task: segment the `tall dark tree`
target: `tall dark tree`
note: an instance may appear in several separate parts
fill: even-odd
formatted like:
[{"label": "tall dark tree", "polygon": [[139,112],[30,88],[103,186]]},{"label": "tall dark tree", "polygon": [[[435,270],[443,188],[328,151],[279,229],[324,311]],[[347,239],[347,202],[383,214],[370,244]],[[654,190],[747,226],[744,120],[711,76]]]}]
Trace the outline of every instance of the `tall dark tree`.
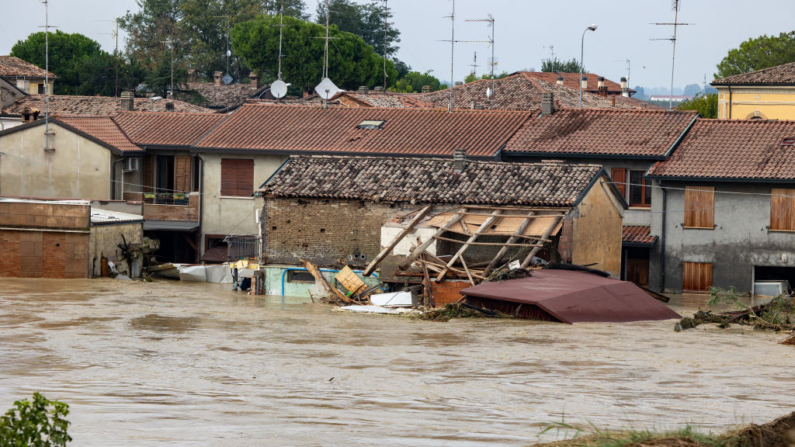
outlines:
[{"label": "tall dark tree", "polygon": [[[373,47],[377,54],[384,54],[384,36],[385,32],[384,17],[384,6],[378,2],[372,2],[364,4],[359,4],[349,0],[329,0],[330,23],[337,26],[340,30],[358,35],[369,45]],[[393,56],[400,49],[397,45],[400,41],[400,32],[395,26],[394,22],[389,22],[386,35],[387,56]],[[326,7],[324,1],[319,1],[316,11],[316,20],[318,24],[325,25],[326,21]],[[391,11],[386,18],[388,22],[392,17]]]},{"label": "tall dark tree", "polygon": [[[148,71],[154,71],[159,68],[159,62],[170,59],[171,48],[169,44],[162,43],[169,40],[174,42],[176,58],[180,59],[184,52],[180,43],[180,21],[182,17],[181,6],[184,0],[136,0],[140,10],[134,13],[129,11],[119,19],[119,26],[128,33],[126,51],[129,58],[135,61]],[[165,57],[168,52],[169,58]]]},{"label": "tall dark tree", "polygon": [[742,42],[738,48],[730,50],[728,54],[717,66],[718,71],[715,75],[715,79],[758,70],[788,63],[795,62],[795,31],[786,33],[781,33],[777,36],[769,36],[765,35]]},{"label": "tall dark tree", "polygon": [[424,73],[416,72],[411,72],[400,79],[392,89],[393,91],[401,93],[416,93],[421,92],[424,86],[430,86],[433,91],[439,90],[442,86],[440,80],[432,75],[432,69]]},{"label": "tall dark tree", "polygon": [[[541,71],[544,72],[580,73],[580,63],[575,57],[568,61],[560,60],[556,58],[550,58],[542,59],[542,66]],[[588,71],[584,70],[582,71],[585,73]]]},{"label": "tall dark tree", "polygon": [[260,0],[262,5],[263,13],[271,15],[279,15],[283,3],[284,11],[284,15],[304,20],[308,20],[309,18],[306,5],[303,0]]}]

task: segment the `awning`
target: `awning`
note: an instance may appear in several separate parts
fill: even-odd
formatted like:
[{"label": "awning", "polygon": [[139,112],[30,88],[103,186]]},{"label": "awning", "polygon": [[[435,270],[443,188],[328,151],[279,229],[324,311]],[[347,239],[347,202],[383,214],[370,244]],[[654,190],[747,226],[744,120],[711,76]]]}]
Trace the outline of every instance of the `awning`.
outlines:
[{"label": "awning", "polygon": [[651,235],[650,232],[650,227],[646,226],[623,226],[622,231],[622,241],[624,247],[651,247],[657,242],[657,236]]},{"label": "awning", "polygon": [[220,244],[216,246],[206,250],[204,256],[201,257],[201,261],[205,262],[220,263],[224,263],[228,261],[228,248],[226,244]]},{"label": "awning", "polygon": [[163,231],[188,232],[198,230],[199,226],[199,222],[183,221],[169,221],[147,220],[144,223],[144,231]]}]

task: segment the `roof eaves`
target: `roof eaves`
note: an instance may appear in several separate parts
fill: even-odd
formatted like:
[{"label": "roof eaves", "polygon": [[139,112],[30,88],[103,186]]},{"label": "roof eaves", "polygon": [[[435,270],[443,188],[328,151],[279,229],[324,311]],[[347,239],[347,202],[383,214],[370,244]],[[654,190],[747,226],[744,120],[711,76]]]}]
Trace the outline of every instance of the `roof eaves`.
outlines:
[{"label": "roof eaves", "polygon": [[778,178],[758,178],[718,177],[690,176],[676,176],[656,175],[649,175],[648,170],[644,177],[656,180],[681,181],[711,182],[724,183],[776,183],[795,184],[795,178],[788,179]]},{"label": "roof eaves", "polygon": [[678,147],[700,117],[700,114],[697,113],[688,125],[673,144],[665,154],[664,156],[666,159],[672,155],[672,154]]}]

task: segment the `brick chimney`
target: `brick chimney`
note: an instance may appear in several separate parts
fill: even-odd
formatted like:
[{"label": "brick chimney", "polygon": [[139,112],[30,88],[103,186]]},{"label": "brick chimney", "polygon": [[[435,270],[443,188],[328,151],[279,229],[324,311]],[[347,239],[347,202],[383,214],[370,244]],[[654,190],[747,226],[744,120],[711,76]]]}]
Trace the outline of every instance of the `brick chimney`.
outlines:
[{"label": "brick chimney", "polygon": [[621,82],[622,96],[626,97],[630,97],[629,92],[628,82],[626,77],[621,77]]},{"label": "brick chimney", "polygon": [[198,75],[195,69],[188,69],[187,74],[188,72],[188,77],[189,83],[196,83],[198,79]]},{"label": "brick chimney", "polygon": [[383,93],[384,91],[384,87],[380,86],[377,86],[374,88],[374,92],[379,93]]},{"label": "brick chimney", "polygon": [[170,101],[165,103],[165,111],[168,112],[173,112],[175,111],[175,107],[173,102]]},{"label": "brick chimney", "polygon": [[466,162],[466,149],[454,149],[453,167],[454,171],[460,173],[465,170]]},{"label": "brick chimney", "polygon": [[581,79],[581,86],[583,90],[587,90],[588,86],[588,81],[587,76],[583,75]]},{"label": "brick chimney", "polygon": [[431,86],[429,85],[423,85],[421,91],[423,93],[430,93],[433,91]]},{"label": "brick chimney", "polygon": [[128,90],[126,91],[122,91],[121,96],[121,111],[131,111],[135,110],[134,101],[134,93]]},{"label": "brick chimney", "polygon": [[557,79],[557,85],[564,85],[564,77],[562,76],[558,76]]},{"label": "brick chimney", "polygon": [[369,88],[366,86],[360,86],[358,89],[358,93],[363,94],[368,94]]},{"label": "brick chimney", "polygon": [[40,113],[40,111],[33,107],[27,106],[21,111],[22,119],[22,124],[33,122],[37,120]]},{"label": "brick chimney", "polygon": [[249,76],[251,85],[256,89],[260,89],[260,78],[256,73],[252,71]]},{"label": "brick chimney", "polygon": [[217,71],[213,73],[214,85],[218,86],[222,85],[222,82],[223,72],[219,71]]},{"label": "brick chimney", "polygon": [[600,76],[599,78],[598,76],[598,92],[600,96],[607,97],[608,93],[607,86],[606,88],[605,82],[605,78]]},{"label": "brick chimney", "polygon": [[542,99],[541,108],[542,116],[549,116],[554,114],[554,97],[553,93],[542,93]]},{"label": "brick chimney", "polygon": [[454,84],[454,86],[459,86],[463,85],[463,82],[461,81],[456,81]]}]

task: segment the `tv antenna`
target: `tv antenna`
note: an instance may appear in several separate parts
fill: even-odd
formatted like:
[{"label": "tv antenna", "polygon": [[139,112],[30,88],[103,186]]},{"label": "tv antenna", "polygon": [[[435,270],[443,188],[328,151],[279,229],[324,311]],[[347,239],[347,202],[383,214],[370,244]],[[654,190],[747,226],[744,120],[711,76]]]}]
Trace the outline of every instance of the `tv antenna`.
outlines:
[{"label": "tv antenna", "polygon": [[229,77],[229,70],[230,70],[229,66],[231,54],[230,45],[230,23],[231,15],[220,15],[214,17],[219,18],[225,18],[226,20],[227,35],[226,42],[226,50],[225,54],[226,62],[226,76],[224,77],[224,81],[227,85],[232,81],[226,82],[227,75]]},{"label": "tv antenna", "polygon": [[48,151],[52,150],[49,144],[49,138],[50,134],[49,129],[49,110],[50,94],[49,73],[49,54],[48,47],[49,29],[58,27],[49,25],[48,14],[48,0],[41,0],[45,7],[45,24],[43,28],[45,29],[45,146],[44,150]]},{"label": "tv antenna", "polygon": [[[174,41],[170,38],[160,42],[169,46],[170,46],[171,56],[171,62],[170,67],[171,71],[170,78],[170,96],[173,100],[174,90],[173,74],[174,64]],[[225,78],[229,76],[228,73]]]},{"label": "tv antenna", "polygon": [[489,62],[490,70],[490,75],[492,83],[491,88],[486,92],[490,100],[490,108],[494,110],[495,82],[494,70],[497,63],[495,56],[495,18],[490,14],[488,14],[488,18],[484,19],[474,19],[466,20],[466,22],[476,22],[487,23],[491,30],[491,36],[485,41],[464,41],[471,43],[487,43],[491,48],[491,57]]},{"label": "tv antenna", "polygon": [[477,63],[477,53],[475,50],[474,54],[473,63],[471,66],[473,67],[472,73],[472,76],[476,78],[477,76],[477,75],[476,71],[478,66]]},{"label": "tv antenna", "polygon": [[282,0],[280,10],[280,29],[279,44],[278,67],[277,80],[272,83],[270,89],[271,93],[275,98],[280,99],[286,96],[289,84],[285,83],[282,79],[282,58],[283,26],[284,28],[283,22],[284,0]]},{"label": "tv antenna", "polygon": [[556,65],[554,49],[554,44],[549,44],[551,45],[541,47],[544,49],[549,48],[550,52],[550,59],[549,59],[552,66],[552,72],[556,72]]},{"label": "tv antenna", "polygon": [[630,83],[631,65],[631,61],[628,57],[628,59],[626,59],[627,69],[627,87],[630,88]]},{"label": "tv antenna", "polygon": [[449,91],[450,95],[449,100],[448,112],[452,114],[454,106],[453,96],[454,74],[454,56],[455,34],[455,0],[452,0],[452,6],[451,15],[446,17],[451,19],[451,38],[449,42],[451,43],[451,69]]},{"label": "tv antenna", "polygon": [[114,52],[115,59],[115,84],[114,97],[118,97],[118,74],[119,62],[118,39],[118,18],[113,20],[99,20],[97,21],[109,22],[113,22],[115,25],[115,29],[110,33],[102,33],[100,34],[111,35],[114,40],[115,38],[115,54]]},{"label": "tv antenna", "polygon": [[325,0],[326,12],[326,32],[325,37],[319,37],[325,40],[323,73],[323,78],[320,83],[315,88],[316,93],[324,99],[324,108],[328,108],[328,100],[335,96],[340,90],[329,78],[329,41],[336,38],[329,36],[330,16],[329,0]]},{"label": "tv antenna", "polygon": [[384,69],[383,73],[384,75],[384,79],[383,84],[385,92],[387,87],[387,62],[388,52],[387,48],[388,42],[389,11],[388,6],[388,0],[380,0],[384,2],[384,50],[383,59]]},{"label": "tv antenna", "polygon": [[653,25],[664,26],[673,26],[673,36],[669,38],[650,39],[653,41],[667,40],[672,42],[673,46],[671,77],[671,86],[669,100],[669,110],[672,110],[673,98],[674,75],[675,71],[675,63],[676,47],[678,26],[684,26],[695,25],[691,23],[682,23],[678,22],[678,14],[681,4],[681,0],[672,0],[672,8],[675,12],[675,19],[673,23],[652,23]]}]

